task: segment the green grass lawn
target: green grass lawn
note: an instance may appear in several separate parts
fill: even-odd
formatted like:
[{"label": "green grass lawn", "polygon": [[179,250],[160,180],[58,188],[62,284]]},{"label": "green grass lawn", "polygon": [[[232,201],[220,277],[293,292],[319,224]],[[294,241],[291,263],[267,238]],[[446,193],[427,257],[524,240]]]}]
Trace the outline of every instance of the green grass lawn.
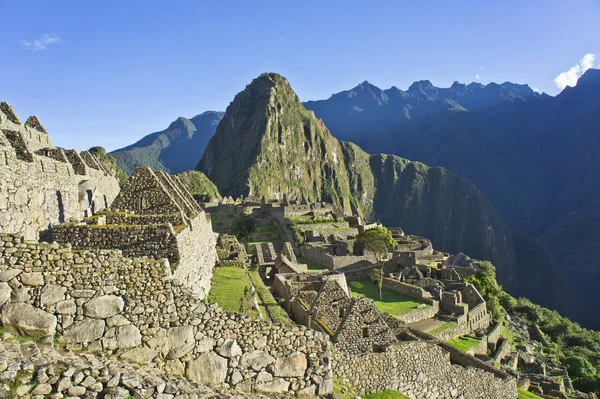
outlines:
[{"label": "green grass lawn", "polygon": [[457,326],[457,322],[455,321],[449,321],[451,322],[447,322],[441,326],[429,332],[428,334],[433,335],[437,334],[449,329]]},{"label": "green grass lawn", "polygon": [[479,339],[467,336],[462,336],[452,340],[444,341],[448,344],[464,352],[465,352],[481,343]]},{"label": "green grass lawn", "polygon": [[322,266],[311,262],[304,258],[300,257],[296,260],[298,260],[298,263],[306,264],[307,266],[308,271],[317,271],[326,270],[328,269]]},{"label": "green grass lawn", "polygon": [[289,318],[287,314],[283,308],[281,308],[268,289],[265,285],[260,276],[256,270],[253,270],[248,273],[259,295],[258,299],[259,301],[259,306],[263,315],[263,319],[267,320],[270,319],[275,323],[279,323],[287,325],[292,325],[293,323]]},{"label": "green grass lawn", "polygon": [[391,390],[387,390],[381,392],[373,393],[362,396],[363,399],[409,399],[408,397],[402,394],[397,391]]},{"label": "green grass lawn", "polygon": [[353,297],[365,297],[373,299],[376,306],[379,310],[387,313],[393,316],[398,316],[416,310],[417,308],[422,302],[387,288],[383,288],[382,293],[383,300],[379,301],[379,293],[377,285],[373,281],[364,279],[348,282],[349,287],[351,288]]},{"label": "green grass lawn", "polygon": [[[211,289],[209,293],[209,299],[217,303],[224,311],[240,313],[240,302],[243,297],[245,288],[249,281],[246,275],[246,270],[235,267],[219,267],[214,270],[212,281]],[[258,317],[256,310],[252,309],[248,311],[248,315],[255,318]]]},{"label": "green grass lawn", "polygon": [[275,225],[271,224],[270,225],[256,226],[255,231],[256,232],[261,233],[272,232],[276,232],[278,231]]},{"label": "green grass lawn", "polygon": [[536,395],[532,393],[519,388],[518,391],[518,399],[542,399],[541,397]]}]

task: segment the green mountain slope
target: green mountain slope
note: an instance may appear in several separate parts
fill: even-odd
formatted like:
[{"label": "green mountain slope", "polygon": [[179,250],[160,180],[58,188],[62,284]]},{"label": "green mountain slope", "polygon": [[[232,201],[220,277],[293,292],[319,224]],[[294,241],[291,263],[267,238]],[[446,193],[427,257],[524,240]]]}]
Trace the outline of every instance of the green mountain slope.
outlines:
[{"label": "green mountain slope", "polygon": [[226,111],[198,166],[217,186],[222,195],[231,196],[252,195],[269,199],[281,199],[285,195],[333,202],[339,210],[353,211],[369,219],[376,219],[388,225],[399,225],[412,234],[427,236],[438,249],[454,253],[463,251],[479,258],[490,259],[496,264],[503,283],[509,286],[518,279],[512,230],[502,221],[498,212],[472,183],[460,179],[443,168],[433,168],[392,155],[369,155],[354,144],[338,142],[319,119],[304,108],[285,78],[275,74],[263,74],[237,95]]},{"label": "green mountain slope", "polygon": [[236,96],[228,108],[198,165],[198,169],[206,174],[217,186],[222,195],[237,197],[242,195],[281,199],[285,196],[330,201],[341,211],[350,212],[348,179],[340,144],[330,133],[321,121],[305,109],[285,78],[273,73],[261,75]]},{"label": "green mountain slope", "polygon": [[165,130],[148,135],[132,145],[114,151],[110,154],[115,157],[119,166],[129,175],[137,166],[146,166],[173,174],[194,169],[209,140],[212,136],[218,123],[223,116],[223,112],[208,111],[189,119],[180,117]]}]

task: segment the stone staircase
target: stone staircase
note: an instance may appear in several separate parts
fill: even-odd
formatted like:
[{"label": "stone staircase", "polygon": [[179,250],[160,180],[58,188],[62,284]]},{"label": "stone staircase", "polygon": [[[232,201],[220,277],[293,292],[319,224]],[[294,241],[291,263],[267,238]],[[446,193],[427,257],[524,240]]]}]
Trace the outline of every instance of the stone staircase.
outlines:
[{"label": "stone staircase", "polygon": [[147,399],[151,398],[162,399],[221,399],[266,398],[263,396],[237,392],[226,389],[216,390],[206,386],[192,383],[185,379],[166,375],[155,368],[135,365],[107,358],[100,353],[77,353],[61,348],[56,349],[50,337],[42,340],[16,336],[4,332],[0,338],[0,398],[16,398],[25,397],[35,399],[60,399],[64,398],[75,399],[79,398],[86,399]]}]

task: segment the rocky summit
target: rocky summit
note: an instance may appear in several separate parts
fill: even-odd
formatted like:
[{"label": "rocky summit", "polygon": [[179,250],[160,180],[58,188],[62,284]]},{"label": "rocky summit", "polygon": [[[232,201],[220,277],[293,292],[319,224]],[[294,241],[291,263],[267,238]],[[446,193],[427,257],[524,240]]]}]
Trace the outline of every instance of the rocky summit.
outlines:
[{"label": "rocky summit", "polygon": [[[412,162],[393,155],[369,155],[354,144],[339,142],[313,113],[306,110],[285,78],[276,73],[262,74],[237,95],[226,111],[198,166],[216,185],[222,195],[235,197],[246,196],[276,200],[291,198],[330,202],[343,214],[355,213],[367,219],[376,219],[390,225],[401,224],[414,233],[430,237],[437,246],[451,252],[467,252],[483,259],[491,259],[498,267],[501,280],[507,284],[515,266],[512,232],[502,221],[497,211],[473,184],[460,179],[442,168],[430,168],[420,162]],[[452,225],[452,229],[438,227]]]}]

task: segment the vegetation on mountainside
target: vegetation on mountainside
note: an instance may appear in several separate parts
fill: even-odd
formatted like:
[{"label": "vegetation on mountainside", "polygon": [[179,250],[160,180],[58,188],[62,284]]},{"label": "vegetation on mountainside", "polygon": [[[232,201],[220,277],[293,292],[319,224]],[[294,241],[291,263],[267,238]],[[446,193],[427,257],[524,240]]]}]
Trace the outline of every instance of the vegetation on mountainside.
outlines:
[{"label": "vegetation on mountainside", "polygon": [[474,277],[468,280],[477,288],[484,297],[491,311],[500,318],[507,314],[513,314],[520,317],[532,328],[538,327],[547,343],[543,343],[544,353],[560,362],[569,372],[575,387],[581,391],[600,393],[600,373],[596,372],[600,369],[600,333],[592,330],[586,329],[562,316],[557,312],[537,305],[525,298],[515,298],[503,291],[496,281],[493,264],[487,262],[480,262],[482,268]]},{"label": "vegetation on mountainside", "polygon": [[361,280],[349,281],[348,286],[351,290],[351,295],[358,298],[365,297],[372,299],[376,307],[381,311],[397,317],[416,310],[420,305],[423,309],[430,306],[396,291],[384,287],[382,291],[384,299],[379,300],[379,289],[376,283],[367,279]]},{"label": "vegetation on mountainside", "polygon": [[216,186],[201,172],[195,171],[187,171],[177,175],[196,200],[200,202],[211,202],[220,199],[221,197]]},{"label": "vegetation on mountainside", "polygon": [[219,125],[198,166],[217,186],[222,195],[237,197],[241,195],[251,195],[269,198],[281,198],[283,194],[299,198],[304,197],[310,201],[321,200],[330,202],[340,211],[350,211],[349,190],[342,151],[339,143],[313,114],[305,109],[285,78],[273,73],[261,75],[237,95],[227,110],[225,118]]},{"label": "vegetation on mountainside", "polygon": [[162,131],[150,134],[130,146],[119,149],[111,153],[116,158],[118,163],[124,171],[130,174],[137,166],[147,166],[155,170],[160,170],[168,173],[175,174],[194,169],[199,159],[202,155],[210,138],[214,133],[217,125],[223,116],[223,112],[208,111],[189,119],[181,117],[171,123],[169,127]]},{"label": "vegetation on mountainside", "polygon": [[111,155],[106,153],[106,151],[103,147],[97,146],[89,149],[88,151],[96,157],[109,171],[118,181],[121,188],[127,181],[129,177],[122,169],[117,163],[115,158]]}]

